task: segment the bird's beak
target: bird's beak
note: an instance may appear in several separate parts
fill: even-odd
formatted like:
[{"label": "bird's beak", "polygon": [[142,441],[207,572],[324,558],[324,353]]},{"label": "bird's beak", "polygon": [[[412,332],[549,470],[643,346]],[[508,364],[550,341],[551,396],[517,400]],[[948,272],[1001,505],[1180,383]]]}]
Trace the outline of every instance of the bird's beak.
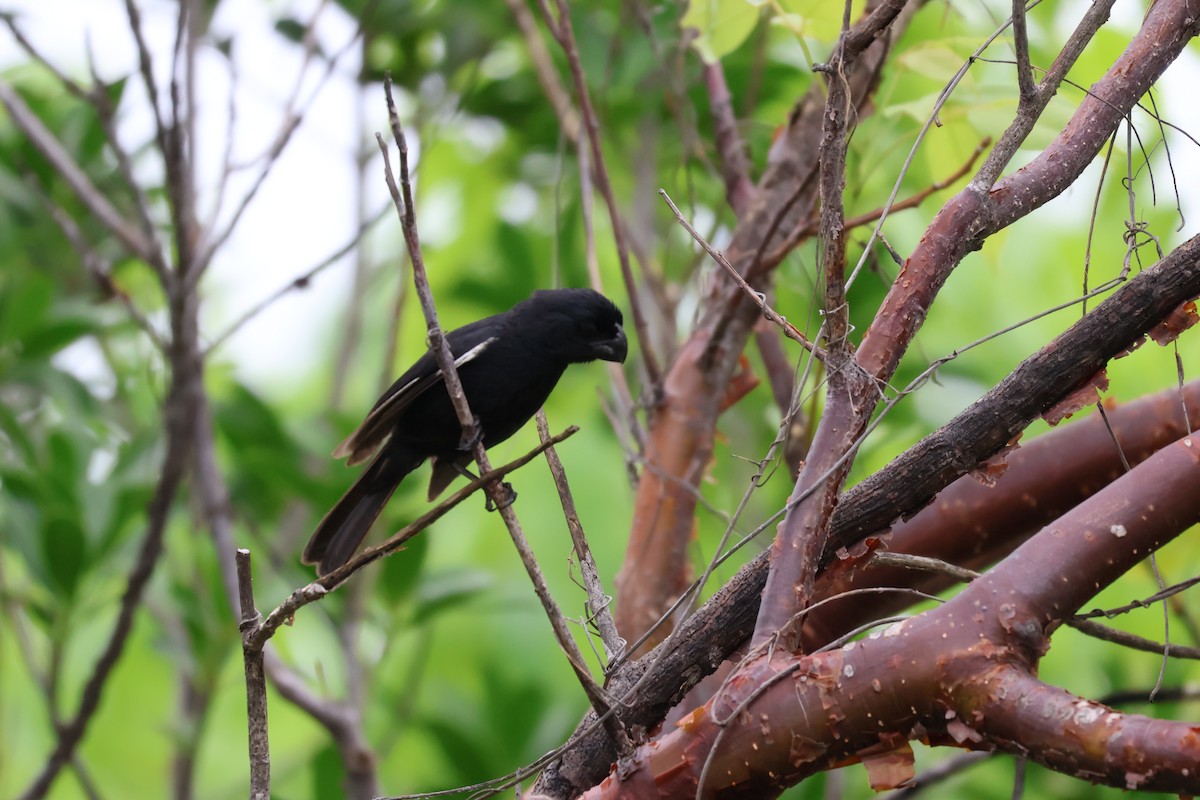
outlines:
[{"label": "bird's beak", "polygon": [[592,346],[595,357],[603,360],[621,363],[625,361],[628,349],[628,343],[622,326],[617,325],[615,336],[610,339],[596,342]]}]

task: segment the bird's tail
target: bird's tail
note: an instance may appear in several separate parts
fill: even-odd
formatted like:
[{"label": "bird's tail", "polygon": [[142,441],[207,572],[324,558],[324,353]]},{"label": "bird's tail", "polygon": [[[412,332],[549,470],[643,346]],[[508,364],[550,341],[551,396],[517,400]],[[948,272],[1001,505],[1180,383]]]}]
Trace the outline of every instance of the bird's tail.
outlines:
[{"label": "bird's tail", "polygon": [[317,566],[317,573],[322,576],[331,572],[344,564],[352,557],[382,509],[400,482],[424,461],[424,457],[385,447],[366,470],[321,520],[305,548],[302,558],[302,563]]}]

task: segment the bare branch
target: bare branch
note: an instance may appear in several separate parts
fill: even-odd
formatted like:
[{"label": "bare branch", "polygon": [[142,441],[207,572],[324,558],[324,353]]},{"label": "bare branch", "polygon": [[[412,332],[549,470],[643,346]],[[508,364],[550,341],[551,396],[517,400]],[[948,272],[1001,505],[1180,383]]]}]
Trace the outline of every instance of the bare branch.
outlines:
[{"label": "bare branch", "polygon": [[177,329],[169,353],[173,369],[171,387],[164,405],[166,451],[162,462],[160,478],[147,510],[147,530],[136,559],[127,579],[114,627],[82,690],[80,704],[74,716],[60,728],[57,743],[41,772],[20,797],[24,800],[33,800],[44,797],[63,767],[70,762],[100,702],[104,688],[125,647],[146,588],[162,553],[163,539],[171,508],[187,469],[196,415],[196,400],[201,380],[197,362],[187,357],[189,337],[187,331],[194,331],[195,316],[173,308],[173,326]]},{"label": "bare branch", "polygon": [[1035,100],[1038,89],[1034,84],[1030,58],[1026,14],[1025,0],[1013,0],[1012,7],[1012,24],[1017,65],[1017,73],[1020,102],[1021,106],[1027,106]]},{"label": "bare branch", "polygon": [[[1105,362],[1139,341],[1144,332],[1181,303],[1200,293],[1200,237],[1195,238],[1128,282],[1123,288],[1017,368],[1014,374],[950,422],[870,477],[844,493],[831,524],[831,536],[822,560],[827,564],[835,561],[838,548],[853,548],[866,537],[877,536],[894,520],[919,510],[938,491],[1000,450],[1041,413],[1098,370]],[[637,683],[639,692],[629,700],[626,722],[651,727],[703,676],[711,673],[752,632],[767,574],[768,554],[763,553],[746,565],[693,615],[682,622],[673,641],[610,676],[610,690],[619,696]],[[593,737],[562,758],[570,764],[554,771],[560,777],[566,770],[588,783],[576,785],[579,791],[600,781],[614,756]]]},{"label": "bare branch", "polygon": [[666,203],[679,223],[717,264],[722,267],[730,277],[762,311],[764,317],[775,325],[790,339],[797,342],[824,363],[828,355],[824,349],[815,344],[777,312],[766,303],[765,294],[757,291],[748,283],[722,253],[711,246],[707,241],[683,216],[678,208],[664,189],[660,189],[659,193]]},{"label": "bare branch", "polygon": [[720,166],[726,189],[726,199],[736,215],[740,216],[746,212],[754,196],[755,188],[750,176],[751,165],[745,144],[740,135],[723,67],[720,60],[703,64],[705,83],[708,92],[713,122],[713,132],[715,144],[720,157]]},{"label": "bare branch", "polygon": [[[618,633],[610,611],[611,598],[606,594],[574,503],[563,465],[551,445],[544,453],[559,495],[588,598],[589,622],[593,622],[599,631],[610,662],[624,654],[626,642]],[[537,429],[542,442],[546,443],[551,437],[544,410],[538,410],[536,417]]]},{"label": "bare branch", "polygon": [[32,111],[9,83],[0,78],[0,99],[15,125],[29,138],[86,207],[135,256],[152,264],[156,263],[156,247],[153,241],[147,241],[141,230],[127,223],[123,216],[94,185],[53,134]]},{"label": "bare branch", "polygon": [[[430,347],[443,374],[447,389],[463,429],[463,449],[470,448],[481,475],[491,473],[492,469],[478,430],[478,424],[471,412],[448,344],[438,325],[437,315],[421,252],[409,177],[407,142],[393,101],[390,80],[385,82],[391,128],[400,154],[400,186],[396,185],[386,147],[377,135],[384,156],[387,182],[400,218],[413,269],[413,278],[429,330]],[[607,715],[610,703],[605,692],[594,680],[558,606],[551,595],[507,494],[512,490],[495,480],[485,484],[497,506],[516,549],[520,556],[561,648],[593,706],[601,716]],[[629,750],[629,741],[618,724],[610,727],[618,752]],[[325,578],[336,576],[342,570],[336,570]]]},{"label": "bare branch", "polygon": [[240,548],[236,552],[236,557],[241,619],[239,627],[243,634],[243,653],[247,695],[251,800],[267,800],[270,795],[270,756],[267,720],[268,716],[265,669],[262,649],[251,646],[249,637],[261,620],[254,603],[251,572],[251,558],[249,550]]},{"label": "bare branch", "polygon": [[848,338],[850,330],[846,277],[846,245],[843,195],[848,134],[852,125],[853,96],[847,76],[863,49],[900,14],[904,2],[883,2],[850,31],[850,2],[845,5],[842,35],[825,70],[829,79],[818,155],[820,183],[821,271],[824,281],[822,330],[828,345],[824,364],[827,370],[825,409],[817,425],[809,455],[802,466],[771,550],[771,563],[752,642],[755,646],[777,637],[782,648],[793,650],[800,645],[800,629],[797,615],[810,604],[818,568],[829,534],[829,524],[855,452],[880,394],[873,380],[856,364]]},{"label": "bare branch", "polygon": [[555,0],[558,13],[557,23],[552,17],[546,5],[541,6],[544,21],[562,48],[567,58],[580,108],[597,187],[607,205],[619,262],[638,339],[648,383],[651,387],[659,387],[662,375],[640,299],[637,286],[630,263],[629,250],[624,223],[614,196],[601,144],[599,122],[588,91],[570,17],[570,10],[564,0]]},{"label": "bare branch", "polygon": [[[1013,750],[1064,772],[1122,787],[1162,791],[1188,791],[1198,751],[1192,725],[1115,712],[1035,681],[1030,673],[1056,623],[1122,573],[1200,519],[1200,434],[1193,434],[1159,452],[1042,531],[1008,559],[940,607],[891,626],[886,632],[838,650],[800,658],[764,653],[739,670],[736,679],[673,730],[639,749],[633,765],[585,794],[586,798],[644,796],[648,791],[670,796],[716,791],[729,796],[755,797],[782,789],[815,772],[877,752],[880,731],[904,731],[939,741]],[[1119,735],[1123,746],[1115,750],[1102,745]],[[672,764],[671,770],[648,768],[651,756],[656,764]],[[938,659],[926,656],[936,646]]]}]

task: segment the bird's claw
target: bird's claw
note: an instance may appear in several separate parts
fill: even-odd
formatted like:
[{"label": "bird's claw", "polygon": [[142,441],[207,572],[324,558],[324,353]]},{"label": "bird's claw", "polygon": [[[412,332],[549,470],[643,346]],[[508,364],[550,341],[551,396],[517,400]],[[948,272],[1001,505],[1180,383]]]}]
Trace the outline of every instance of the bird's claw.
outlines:
[{"label": "bird's claw", "polygon": [[459,451],[466,453],[470,453],[474,450],[475,446],[481,443],[483,439],[483,429],[477,416],[471,428],[463,430],[459,445]]},{"label": "bird's claw", "polygon": [[504,497],[497,503],[490,494],[487,496],[485,508],[488,512],[498,511],[507,508],[513,504],[517,497],[517,493],[510,483],[504,482],[499,485],[504,492]]}]

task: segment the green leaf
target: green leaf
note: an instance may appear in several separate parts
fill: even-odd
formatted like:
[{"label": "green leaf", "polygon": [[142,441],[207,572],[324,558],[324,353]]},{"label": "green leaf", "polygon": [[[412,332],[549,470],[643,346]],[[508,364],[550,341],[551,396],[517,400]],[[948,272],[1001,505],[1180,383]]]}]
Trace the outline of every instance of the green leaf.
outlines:
[{"label": "green leaf", "polygon": [[55,289],[53,281],[42,276],[27,276],[20,282],[4,281],[0,286],[4,290],[0,292],[0,341],[22,341],[41,325],[51,306]]},{"label": "green leaf", "polygon": [[55,479],[60,484],[57,488],[70,492],[73,497],[76,482],[83,477],[83,473],[86,466],[82,457],[83,444],[69,434],[66,430],[59,428],[53,430],[47,438],[48,464],[47,474]]},{"label": "green leaf", "polygon": [[[16,413],[5,404],[0,403],[0,445],[9,445],[12,449],[11,453],[16,459],[27,463],[34,458],[34,447],[26,427],[21,421]],[[5,437],[8,442],[3,442]],[[8,452],[4,455],[7,459]]]},{"label": "green leaf", "polygon": [[234,386],[229,398],[217,405],[215,412],[217,424],[234,445],[239,447],[251,444],[273,447],[291,447],[292,443],[282,426],[275,411],[253,392],[243,385]]},{"label": "green leaf", "polygon": [[757,23],[760,15],[759,7],[745,0],[692,0],[681,22],[681,27],[694,30],[698,35],[691,44],[706,62],[715,62],[736,49],[747,39]]},{"label": "green leaf", "polygon": [[78,584],[88,562],[85,537],[82,529],[76,521],[63,517],[56,517],[46,520],[42,525],[40,542],[47,573],[57,589],[69,598],[73,598],[78,588]]},{"label": "green leaf", "polygon": [[120,488],[112,499],[109,516],[94,549],[97,558],[105,557],[117,548],[143,520],[146,507],[153,494],[153,487],[148,485]]},{"label": "green leaf", "polygon": [[[809,37],[823,43],[835,42],[840,33],[843,19],[844,3],[834,3],[827,0],[779,0],[779,7],[783,9],[784,15],[774,15],[771,22],[788,28],[797,36]],[[851,21],[857,20],[860,16],[865,3],[861,0],[857,0],[852,4]]]},{"label": "green leaf", "polygon": [[41,488],[41,484],[34,480],[34,475],[26,470],[6,469],[0,469],[0,488],[15,499],[26,501],[35,505],[40,505],[43,495]]},{"label": "green leaf", "polygon": [[22,356],[27,359],[46,359],[53,355],[75,341],[98,330],[98,326],[92,321],[85,318],[68,318],[49,322],[33,332],[23,340]]},{"label": "green leaf", "polygon": [[[904,52],[897,58],[898,64],[909,70],[943,84],[951,79],[962,67],[966,59],[944,41],[926,41],[915,45]],[[973,77],[969,72],[959,84],[960,88],[975,82]]]},{"label": "green leaf", "polygon": [[146,312],[165,309],[166,303],[161,283],[151,267],[141,259],[125,258],[114,263],[111,275],[114,285],[129,296],[139,308]]}]

